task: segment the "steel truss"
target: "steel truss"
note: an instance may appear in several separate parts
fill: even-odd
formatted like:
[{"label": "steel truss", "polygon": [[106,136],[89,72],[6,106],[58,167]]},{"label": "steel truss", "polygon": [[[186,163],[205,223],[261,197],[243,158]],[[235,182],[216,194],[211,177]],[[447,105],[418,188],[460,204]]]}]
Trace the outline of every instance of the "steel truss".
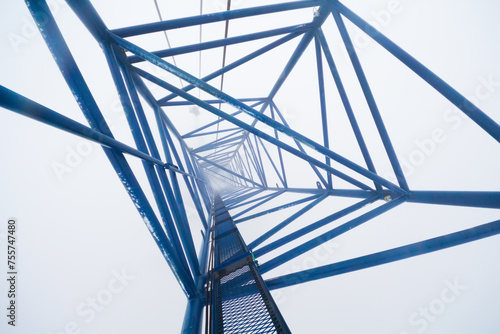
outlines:
[{"label": "steel truss", "polygon": [[[424,241],[263,281],[261,275],[350,230],[406,202],[500,209],[500,192],[440,191],[413,191],[408,184],[344,21],[350,21],[457,107],[496,141],[500,143],[500,126],[467,99],[414,58],[340,2],[333,0],[305,0],[182,18],[110,30],[106,26],[88,0],[66,1],[102,48],[123,107],[135,143],[133,147],[115,139],[76,63],[45,0],[25,0],[62,74],[89,123],[85,126],[4,87],[0,87],[0,105],[15,112],[100,144],[143,219],[189,301],[183,326],[183,333],[200,333],[205,308],[207,332],[286,333],[290,331],[268,291],[404,259],[500,234],[500,220]],[[154,51],[146,50],[126,39],[139,35],[312,7],[318,7],[311,22],[217,40]],[[323,137],[323,142],[318,143],[290,127],[273,99],[310,43],[315,47]],[[379,175],[376,170],[322,28],[327,18],[334,21],[340,34],[397,180],[396,184]],[[267,97],[236,98],[214,87],[209,82],[242,65],[295,39],[301,39]],[[174,65],[163,58],[275,36],[279,38],[200,79]],[[331,73],[365,163],[360,165],[331,150],[329,140],[324,75],[325,70]],[[271,242],[268,240],[329,196],[357,198],[358,202]],[[219,119],[181,135],[165,111],[168,107],[196,106]],[[237,225],[300,204],[306,205],[247,244],[239,233]],[[310,188],[291,188],[283,157],[285,153],[306,162],[318,178],[317,184]],[[259,265],[256,259],[378,201],[382,204]],[[197,255],[184,201],[187,195],[192,201],[204,227],[202,251]],[[140,158],[156,203],[150,203],[124,154]],[[185,85],[180,88],[134,64],[148,62],[182,80]],[[302,198],[264,210],[261,206],[286,193],[302,194]],[[196,137],[208,138],[218,136],[194,148],[189,140]],[[151,91],[153,84],[165,90],[165,97],[155,98]],[[196,88],[213,97],[203,100],[189,93]],[[333,185],[337,178],[349,183],[353,188],[339,189]],[[226,183],[225,193],[218,193],[210,180]],[[221,103],[237,109],[232,113],[222,111]],[[305,146],[314,150],[323,160],[314,157],[306,151]],[[295,147],[285,141],[279,135],[292,137]],[[279,179],[280,186],[271,184],[271,177]],[[241,115],[248,115],[253,122],[242,121]],[[233,215],[228,212],[241,207],[246,208]],[[349,175],[336,167],[341,165],[349,170]],[[155,140],[154,131],[160,134],[160,144]],[[154,213],[153,204],[159,210],[160,218]],[[231,125],[221,130],[220,124]]]}]

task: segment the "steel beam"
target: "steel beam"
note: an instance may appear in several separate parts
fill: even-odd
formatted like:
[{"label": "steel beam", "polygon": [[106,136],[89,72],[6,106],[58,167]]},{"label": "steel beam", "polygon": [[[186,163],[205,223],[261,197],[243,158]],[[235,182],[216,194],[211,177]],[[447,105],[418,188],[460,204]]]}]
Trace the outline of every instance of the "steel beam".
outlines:
[{"label": "steel beam", "polygon": [[298,246],[289,251],[266,262],[260,266],[260,272],[263,273],[267,272],[316,247],[370,220],[390,210],[404,202],[404,198],[399,197],[372,210],[337,227]]},{"label": "steel beam", "polygon": [[150,33],[199,25],[253,16],[273,13],[297,9],[319,6],[325,3],[327,1],[295,1],[285,3],[241,9],[227,11],[177,19],[146,24],[112,30],[111,32],[121,37],[127,37]]},{"label": "steel beam", "polygon": [[500,219],[493,222],[442,236],[396,248],[352,259],[307,270],[267,280],[266,284],[269,289],[276,289],[324,278],[364,269],[393,262],[428,253],[460,245],[500,234]]},{"label": "steel beam", "polygon": [[358,27],[398,59],[451,102],[497,141],[500,142],[500,125],[483,112],[471,102],[413,57],[389,39],[376,29],[338,1],[334,1],[335,9]]}]

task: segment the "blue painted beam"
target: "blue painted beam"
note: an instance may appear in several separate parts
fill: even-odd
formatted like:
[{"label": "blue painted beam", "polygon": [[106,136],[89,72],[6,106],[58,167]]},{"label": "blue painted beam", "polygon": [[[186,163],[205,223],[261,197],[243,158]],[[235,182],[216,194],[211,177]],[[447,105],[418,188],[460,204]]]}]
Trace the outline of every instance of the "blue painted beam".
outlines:
[{"label": "blue painted beam", "polygon": [[211,173],[216,174],[213,176],[215,176],[220,180],[226,182],[230,182],[231,184],[233,180],[224,175],[223,175],[212,169],[208,169],[207,167],[206,171]]},{"label": "blue painted beam", "polygon": [[312,7],[319,6],[325,3],[325,1],[296,1],[284,3],[256,7],[233,10],[223,12],[213,13],[196,16],[177,19],[146,24],[112,30],[111,32],[121,37],[126,37],[133,36],[161,31],[186,27],[241,18],[259,15]]},{"label": "blue painted beam", "polygon": [[[26,0],[27,6],[63,76],[90,125],[93,129],[113,138],[112,134],[97,105],[52,15],[47,4],[44,0]],[[152,208],[127,162],[122,154],[104,147],[105,153],[139,212],[152,236],[167,262],[172,270],[182,289],[188,298],[193,298],[196,294],[196,288],[193,280],[184,269],[179,256],[166,235]]]},{"label": "blue painted beam", "polygon": [[[188,171],[191,173],[203,176],[204,175],[203,171],[198,168],[196,160],[193,160],[192,155],[188,152],[189,148],[178,131],[177,130],[168,117],[163,111],[151,93],[147,88],[140,77],[136,73],[132,73],[135,82],[141,94],[146,101],[155,112],[155,117],[157,117],[157,122],[166,128],[168,128],[179,141]],[[211,191],[201,179],[195,178],[197,179],[191,179],[192,183],[193,194],[198,198],[197,192],[196,189],[199,191],[207,212],[210,212],[211,205],[210,194]],[[171,148],[178,165],[183,169],[183,164],[176,150],[171,137],[168,131],[162,132],[160,127],[160,133],[164,133]],[[200,217],[205,223],[208,219],[199,211],[198,204],[197,209],[200,215]],[[187,185],[189,181],[185,178],[186,183]],[[192,189],[188,184],[188,190]],[[202,203],[198,199],[199,205]]]},{"label": "blue painted beam", "polygon": [[95,9],[88,0],[66,0],[66,2],[92,35],[96,40],[99,44],[106,43],[110,42],[108,30],[103,21]]},{"label": "blue painted beam", "polygon": [[228,154],[227,150],[234,148],[235,145],[236,147],[236,143],[230,143],[232,144],[228,144],[223,147],[221,146],[216,146],[217,150],[218,151],[216,151],[204,156],[204,157],[213,161],[216,162],[217,159],[224,158],[228,158]]},{"label": "blue painted beam", "polygon": [[[187,101],[172,101],[170,102],[166,102],[160,105],[164,107],[171,106],[190,106],[194,105],[194,103]],[[254,101],[260,102],[266,99],[267,98],[239,98],[238,100],[241,102],[256,102]],[[225,101],[218,99],[216,100],[202,100],[206,103],[211,104],[218,104],[225,103]],[[141,70],[136,67],[133,67],[134,70]]]},{"label": "blue painted beam", "polygon": [[257,168],[255,164],[252,160],[249,153],[247,147],[246,149],[246,145],[242,145],[246,162],[247,168],[250,171],[252,171],[252,166],[256,174],[260,181],[264,186],[267,186],[263,179],[259,169]]},{"label": "blue painted beam", "polygon": [[305,33],[294,52],[290,58],[275,84],[271,90],[268,96],[268,100],[273,100],[277,93],[296,64],[311,41],[314,36],[314,32],[316,28],[321,26],[325,21],[328,16],[331,5],[330,3],[322,6],[318,9],[319,15],[315,16],[312,23],[313,29]]},{"label": "blue painted beam", "polygon": [[397,261],[437,251],[500,234],[500,219],[493,222],[442,236],[396,248],[340,262],[319,267],[267,280],[266,284],[269,289],[276,289],[324,278],[364,269]]},{"label": "blue painted beam", "polygon": [[188,301],[184,317],[181,333],[186,334],[201,334],[201,329],[203,317],[203,309],[206,303],[206,295],[204,287],[207,282],[209,259],[210,255],[209,252],[211,249],[210,244],[211,238],[210,229],[212,221],[210,219],[210,223],[205,228],[205,233],[203,234],[203,239],[199,254],[199,258],[200,268],[203,275],[196,282],[198,291],[201,291],[205,294],[200,294],[199,296]]},{"label": "blue painted beam", "polygon": [[[244,143],[246,139],[249,135],[249,133],[245,133],[245,135],[236,148],[233,154],[232,153],[231,159],[234,159],[236,154],[236,153]],[[262,114],[264,114],[266,109],[269,107],[269,102],[267,99],[264,104],[260,107],[258,112]],[[252,128],[255,128],[258,121],[257,119],[254,119],[250,125],[248,125]]]},{"label": "blue painted beam", "polygon": [[[225,119],[220,118],[216,121],[214,121],[198,128],[185,134],[182,136],[179,135],[179,138],[192,136],[192,135],[197,133],[200,131],[210,127],[219,123],[225,121]],[[242,113],[242,111],[237,111],[229,115],[234,116],[235,116]],[[257,106],[263,103],[264,102],[259,102],[249,106],[253,107]],[[187,148],[187,143],[186,146]]]},{"label": "blue painted beam", "polygon": [[[212,196],[209,194],[212,192],[211,187],[209,187],[204,183],[199,182],[195,179],[193,183],[193,189],[195,185],[199,190],[202,196],[203,201],[205,205],[207,213],[211,211],[211,200]],[[188,153],[187,145],[181,145],[181,148],[188,170],[192,171],[200,175],[204,175],[204,171],[199,168],[197,162],[192,154]],[[167,116],[163,112],[161,115],[165,123],[170,122]],[[174,146],[170,137],[168,137],[169,142],[170,146]],[[181,143],[184,142],[180,137],[177,137]],[[159,106],[158,108],[159,112],[161,109]]]},{"label": "blue painted beam", "polygon": [[[139,73],[146,79],[159,85],[177,94],[220,117],[225,119],[251,133],[255,134],[265,140],[321,168],[329,171],[334,175],[362,189],[369,190],[372,189],[355,179],[296,149],[284,143],[246,123],[210,105],[166,82],[146,72]],[[301,141],[305,142],[313,148],[329,156],[333,159],[351,168],[370,179],[374,179],[385,185],[389,188],[398,192],[403,192],[399,187],[343,157],[327,149],[295,131],[248,107],[240,103],[226,94],[217,90],[218,94],[222,94],[227,97],[226,100],[230,100],[233,105],[243,109],[252,110],[252,116],[277,129]],[[168,68],[173,65],[168,64],[155,56],[151,55],[147,55],[147,52],[123,40],[119,40],[122,44],[147,58],[151,56],[151,60],[154,60],[156,64]],[[194,81],[198,81],[200,85],[205,85],[197,79],[179,69],[178,70]],[[261,115],[256,117],[255,112]],[[214,91],[216,89],[210,86]]]},{"label": "blue painted beam", "polygon": [[[274,193],[261,197],[259,202],[247,208],[236,214],[232,215],[233,219],[235,219],[240,216],[244,215],[245,213],[249,212],[265,203],[269,202],[273,199],[276,198],[281,195],[286,191],[282,190],[275,193]],[[250,202],[249,200],[246,204],[247,204],[251,203]]]},{"label": "blue painted beam", "polygon": [[223,146],[227,144],[232,144],[242,138],[242,135],[236,137],[230,138],[229,138],[239,133],[233,133],[231,134],[226,136],[227,139],[221,140],[222,138],[199,147],[194,149],[193,150],[192,152],[196,154],[202,152],[215,149]]},{"label": "blue painted beam", "polygon": [[223,202],[227,203],[226,208],[229,208],[230,204],[230,203],[234,202],[236,203],[240,202],[257,194],[258,194],[265,190],[261,188],[258,189],[250,187],[235,187],[236,190],[233,191],[227,194],[222,195],[221,198],[225,201]]},{"label": "blue painted beam", "polygon": [[[222,145],[226,142],[226,138],[227,139],[234,136],[238,134],[242,131],[238,132],[227,134],[226,135],[206,144],[195,149],[196,150],[203,147],[213,145],[217,146],[218,144]],[[228,142],[234,139],[233,137],[232,139],[228,141]]]},{"label": "blue painted beam", "polygon": [[[170,147],[173,155],[176,161],[175,164],[178,165],[181,170],[184,170],[183,163],[176,149],[169,132],[162,118],[161,109],[154,100],[153,96],[149,91],[140,77],[135,72],[131,71],[129,73],[132,77],[136,88],[153,110],[160,135],[160,139],[162,143],[166,156],[169,156],[169,152],[168,148]],[[197,184],[195,180],[188,180],[184,174],[184,180],[189,193],[192,199],[201,221],[204,226],[207,227],[207,220],[203,211],[201,199],[198,189],[201,193],[201,188],[197,188]],[[193,169],[188,167],[190,163],[187,156],[185,156],[186,163],[190,172],[193,173]],[[178,138],[182,145],[183,142],[182,138]],[[129,71],[132,67],[128,67]],[[181,144],[181,150],[183,147]]]},{"label": "blue painted beam", "polygon": [[[323,144],[325,148],[330,149],[329,142],[329,137],[327,115],[326,104],[325,89],[324,85],[323,64],[322,57],[321,48],[319,40],[317,36],[315,36],[315,43],[316,59],[318,80],[319,96],[320,102],[321,118],[323,137]],[[328,189],[332,189],[332,177],[331,173],[327,172]],[[331,166],[330,159],[327,155],[325,158],[325,163],[329,166]]]},{"label": "blue painted beam", "polygon": [[254,251],[254,256],[257,257],[261,256],[278,248],[307,234],[313,231],[345,216],[356,211],[373,202],[378,198],[378,194],[374,196],[370,197],[337,212],[319,220],[285,236],[277,240]]},{"label": "blue painted beam", "polygon": [[246,191],[241,194],[239,193],[236,194],[231,197],[224,197],[224,199],[225,205],[228,210],[244,205],[244,201],[257,195],[261,193],[265,189],[260,189],[250,192],[253,189],[246,189]]},{"label": "blue painted beam", "polygon": [[[260,151],[259,145],[257,139],[257,138],[254,134],[253,136],[257,153],[258,159],[258,164],[265,178],[265,169],[264,169],[262,157]],[[266,186],[267,184],[267,178],[266,180]]]},{"label": "blue painted beam", "polygon": [[267,157],[278,177],[282,183],[283,184],[285,184],[285,182],[283,178],[280,174],[277,168],[274,163],[273,159],[271,157],[267,149],[260,138],[261,137],[257,137]]},{"label": "blue painted beam", "polygon": [[[362,154],[366,165],[369,170],[374,173],[377,173],[374,165],[365,142],[355,116],[336,66],[332,55],[325,37],[320,27],[318,28],[316,33],[321,45],[324,54],[330,69],[333,78],[338,91],[345,110]],[[373,182],[376,188],[379,193],[382,189],[379,183]]]},{"label": "blue painted beam", "polygon": [[350,58],[352,64],[366,100],[380,136],[394,172],[400,186],[404,191],[410,191],[403,172],[391,141],[372,92],[360,62],[346,28],[340,16],[336,11],[332,11],[332,13]]},{"label": "blue painted beam", "polygon": [[226,201],[230,204],[226,205],[228,210],[233,210],[239,207],[244,206],[269,197],[273,195],[273,193],[269,194],[267,193],[263,196],[251,199],[249,198],[251,198],[263,191],[267,190],[266,188],[257,189],[260,191],[258,192],[252,193],[244,196],[240,196],[232,198],[231,201]]},{"label": "blue painted beam", "polygon": [[[170,171],[170,184],[164,171],[157,170],[158,175],[171,210],[177,218],[177,225],[185,251],[187,252],[192,270],[195,277],[200,275],[200,267],[198,260],[186,211],[177,176],[174,172]],[[140,101],[134,81],[131,74],[130,69],[126,64],[126,56],[121,52],[121,59],[122,63],[121,68],[123,77],[136,114],[147,144],[153,156],[160,157],[159,151],[157,147],[142,105]],[[173,160],[165,138],[161,138],[167,163],[173,164]],[[156,120],[161,122],[161,118],[156,115]],[[116,54],[121,50],[115,49]],[[186,183],[188,189],[190,184]],[[164,137],[167,134],[163,132]]]},{"label": "blue painted beam", "polygon": [[[153,96],[142,80],[133,70],[128,73],[132,76],[135,86],[141,95],[153,110],[160,135],[160,139],[164,148],[166,156],[169,151],[168,149],[169,145],[176,161],[175,164],[178,165],[181,170],[184,170],[184,166],[176,149],[166,125],[163,121],[161,108],[157,104]],[[201,221],[204,226],[207,226],[207,220],[203,211],[201,199],[206,202],[206,197],[203,193],[204,189],[204,185],[199,185],[198,182],[202,179],[187,179],[184,174],[184,181],[195,206]],[[184,149],[186,145],[173,125],[172,126],[172,131],[177,137],[181,145],[184,154],[185,153]],[[184,156],[189,173],[195,173],[190,163],[189,156],[186,153]],[[130,65],[127,69],[131,69]],[[208,207],[207,208],[207,212],[209,212]]]},{"label": "blue painted beam", "polygon": [[202,329],[203,311],[205,304],[200,298],[195,298],[190,300],[189,299],[186,309],[182,326],[181,333],[184,334],[200,334]]},{"label": "blue painted beam", "polygon": [[[206,82],[218,77],[227,72],[239,66],[244,64],[253,59],[287,42],[302,34],[300,33],[292,33],[281,38],[241,58],[237,60],[232,63],[225,66],[220,69],[213,72],[200,79]],[[178,95],[175,94],[170,94],[162,98],[157,101],[162,105],[173,99]],[[182,90],[187,92],[195,88],[195,85],[190,84],[182,88]]]},{"label": "blue painted beam", "polygon": [[[284,190],[287,192],[295,193],[299,193],[320,194],[327,193],[331,196],[345,197],[358,198],[367,198],[372,196],[376,193],[373,191],[367,191],[356,189],[335,189],[331,190],[314,188],[287,188],[285,189],[281,188],[267,187],[266,190],[271,191],[279,191]],[[390,195],[397,196],[397,193],[392,192]]]},{"label": "blue painted beam", "polygon": [[29,99],[0,85],[0,106],[22,115],[80,137],[94,142],[109,148],[128,154],[162,167],[166,164],[162,161],[114,139],[100,132],[79,123]]},{"label": "blue painted beam", "polygon": [[[211,49],[219,47],[225,47],[227,46],[270,37],[286,34],[302,33],[309,30],[311,28],[311,24],[302,24],[255,33],[254,33],[212,41],[200,43],[179,47],[156,51],[151,53],[161,58],[171,57],[172,56]],[[144,59],[138,56],[128,56],[130,63],[136,63],[144,61]]]},{"label": "blue painted beam", "polygon": [[[180,212],[180,203],[176,203],[172,189],[164,170],[155,170],[151,164],[142,163],[155,200],[161,216],[165,224],[168,235],[174,240],[174,244],[181,258],[184,258],[184,252],[194,277],[199,276],[200,272],[196,254],[191,234],[186,232],[185,223]],[[159,158],[160,156],[156,146],[137,94],[131,78],[127,71],[120,72],[120,64],[117,58],[122,54],[122,61],[126,61],[125,55],[118,47],[106,44],[103,44],[103,50],[111,72],[125,115],[130,127],[133,138],[139,150],[147,153],[148,149],[154,157]],[[176,233],[179,234],[183,247],[178,242]],[[177,228],[177,232],[175,232],[174,221]]]},{"label": "blue painted beam", "polygon": [[197,133],[187,136],[183,136],[184,139],[189,138],[198,137],[202,136],[211,135],[219,133],[234,131],[240,132],[244,130],[242,130],[238,128],[232,128],[228,129],[223,129],[216,131],[211,131],[199,133]]},{"label": "blue painted beam", "polygon": [[[182,137],[188,137],[210,127],[226,120],[224,119],[219,118],[217,121],[214,121],[210,123],[200,127],[183,135]],[[242,113],[242,111],[236,111],[236,112],[229,114],[232,116],[237,116],[237,115]],[[142,74],[143,77],[147,76],[147,72],[145,72],[141,70],[142,71],[138,71],[139,74],[143,73]]]},{"label": "blue painted beam", "polygon": [[201,160],[222,170],[236,177],[252,184],[258,187],[263,188],[263,186],[245,177],[230,170],[207,159],[197,154],[194,154],[194,156],[200,160]]},{"label": "blue painted beam", "polygon": [[[309,44],[313,36],[313,32],[315,28],[321,26],[326,19],[331,8],[331,4],[327,3],[319,8],[316,12],[320,14],[313,17],[312,28],[306,33],[304,35],[288,61],[280,76],[275,83],[268,96],[268,100],[270,101],[274,98],[281,87],[303,53]],[[261,108],[260,113],[263,114],[267,106],[265,105]],[[258,116],[252,123],[251,126],[254,127],[258,120]]]},{"label": "blue painted beam", "polygon": [[372,210],[337,227],[296,247],[291,250],[268,261],[261,265],[259,269],[262,274],[269,271],[318,246],[372,219],[386,212],[403,203],[405,198],[399,197]]},{"label": "blue painted beam", "polygon": [[406,198],[408,202],[445,205],[488,208],[500,208],[500,192],[459,191],[411,191]]},{"label": "blue painted beam", "polygon": [[[317,176],[320,181],[325,187],[326,188],[328,187],[328,183],[315,165],[311,163],[309,163],[309,164]],[[271,105],[272,110],[276,112],[281,121],[286,127],[290,128],[290,127],[288,123],[279,110],[274,102],[272,100]],[[294,139],[294,141],[297,147],[302,153],[306,153],[302,145],[298,140]],[[279,139],[279,137],[275,135],[276,139],[280,140]],[[277,134],[277,130],[275,128],[276,132]]]},{"label": "blue painted beam", "polygon": [[257,218],[278,211],[292,207],[296,205],[297,205],[308,202],[315,199],[319,197],[321,195],[314,195],[301,199],[297,200],[281,205],[272,208],[267,210],[262,211],[257,213],[251,214],[245,217],[235,220],[234,221],[235,224],[241,223],[245,221]]},{"label": "blue painted beam", "polygon": [[493,120],[457,91],[431,71],[421,63],[361,18],[341,3],[335,1],[335,8],[343,15],[367,34],[429,84],[469,117],[496,140],[500,143],[500,125]]},{"label": "blue painted beam", "polygon": [[263,234],[248,245],[249,249],[253,249],[274,235],[304,214],[313,208],[329,196],[325,194],[319,197],[283,221]]},{"label": "blue painted beam", "polygon": [[[235,172],[241,175],[245,176],[245,171],[246,171],[243,165],[243,163],[241,159],[241,157],[238,153],[237,158],[235,161],[237,165],[237,169]],[[247,173],[246,175],[247,175],[251,178],[252,178],[251,174]],[[235,142],[235,146],[237,145]],[[264,187],[263,184],[262,187]],[[252,180],[253,182],[253,179]]]},{"label": "blue painted beam", "polygon": [[238,202],[244,200],[244,198],[238,196],[250,196],[250,197],[263,191],[263,189],[259,189],[254,192],[254,195],[250,192],[254,189],[248,188],[237,188],[231,192],[221,195],[221,197],[224,201],[226,208],[229,208],[231,203],[229,202],[233,201]]},{"label": "blue painted beam", "polygon": [[[259,163],[259,161],[256,153],[250,138],[251,137],[247,137],[247,145],[249,148],[249,154],[251,154],[251,160],[253,163],[255,170],[260,174],[262,179],[262,183],[267,187],[268,186],[267,181],[266,175],[264,170]],[[260,154],[259,157],[260,159]]]},{"label": "blue painted beam", "polygon": [[[287,188],[288,187],[285,169],[281,150],[278,146],[277,149],[280,163],[282,178],[282,183],[285,188]],[[270,110],[272,119],[275,120],[274,109],[274,108],[273,104],[270,104]],[[274,129],[274,134],[276,139],[279,140],[278,130]],[[256,143],[256,147],[257,145],[257,138],[254,134],[254,136]],[[311,165],[312,166],[315,168],[315,166]]]},{"label": "blue painted beam", "polygon": [[[240,153],[239,151],[238,153],[238,159],[240,166],[244,171],[243,175],[245,172],[253,181],[253,174],[250,169],[250,166],[247,167],[247,163],[246,165]],[[259,180],[264,187],[265,187],[261,180]]]}]

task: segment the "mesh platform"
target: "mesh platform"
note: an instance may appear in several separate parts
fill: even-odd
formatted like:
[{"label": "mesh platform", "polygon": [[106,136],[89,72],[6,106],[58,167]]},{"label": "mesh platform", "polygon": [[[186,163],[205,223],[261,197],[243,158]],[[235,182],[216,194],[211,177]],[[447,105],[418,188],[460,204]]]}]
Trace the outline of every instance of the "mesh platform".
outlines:
[{"label": "mesh platform", "polygon": [[257,333],[290,333],[288,328],[265,284],[262,279],[245,243],[221,200],[217,197],[215,205],[216,213],[214,228],[215,241],[214,250],[214,267],[216,271],[212,271],[212,295],[210,299],[212,306],[212,333],[232,333],[236,334]]}]

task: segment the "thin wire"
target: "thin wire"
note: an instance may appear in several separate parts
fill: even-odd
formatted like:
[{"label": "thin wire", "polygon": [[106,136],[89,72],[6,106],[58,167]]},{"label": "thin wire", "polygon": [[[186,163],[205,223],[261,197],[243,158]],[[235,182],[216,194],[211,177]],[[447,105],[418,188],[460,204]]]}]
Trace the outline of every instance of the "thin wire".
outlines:
[{"label": "thin wire", "polygon": [[[227,46],[224,46],[223,49],[223,54],[222,67],[224,67],[226,62],[226,56]],[[229,24],[229,20],[226,20],[225,29],[225,33],[224,38],[227,39],[228,35]],[[221,77],[221,82],[220,89],[221,91],[223,90],[224,76],[224,72]],[[227,11],[229,11],[231,6],[231,0],[228,0],[227,5]],[[220,103],[219,105],[219,110],[220,108]]]},{"label": "thin wire", "polygon": [[[201,79],[202,60],[202,52],[200,49],[199,54],[199,63],[198,74],[198,78]],[[199,26],[199,41],[200,45],[202,41],[202,29],[203,25],[201,23]],[[200,6],[199,15],[201,16],[203,13],[203,0],[200,0]],[[198,90],[199,97],[200,99],[201,90]]]},{"label": "thin wire", "polygon": [[[226,54],[227,46],[223,46],[223,50],[222,69],[225,65],[226,61]],[[228,35],[229,24],[229,20],[226,20],[225,27],[225,33],[224,38],[227,39]],[[224,72],[221,76],[221,80],[220,91],[223,91],[224,76]],[[231,0],[227,0],[227,11],[229,11],[231,7]],[[218,122],[217,124],[216,143],[218,139],[218,134],[220,122]],[[221,109],[221,103],[219,103],[219,109]],[[217,146],[214,151],[217,152]],[[220,120],[220,117],[218,117],[218,120]]]},{"label": "thin wire", "polygon": [[[155,5],[158,16],[161,22],[163,20],[159,7],[157,0],[154,0]],[[166,31],[164,30],[163,32],[167,42],[169,49],[171,48],[171,45]],[[178,67],[174,56],[171,56],[174,66]],[[184,88],[184,86],[182,81],[179,77],[179,81],[182,88]]]}]

